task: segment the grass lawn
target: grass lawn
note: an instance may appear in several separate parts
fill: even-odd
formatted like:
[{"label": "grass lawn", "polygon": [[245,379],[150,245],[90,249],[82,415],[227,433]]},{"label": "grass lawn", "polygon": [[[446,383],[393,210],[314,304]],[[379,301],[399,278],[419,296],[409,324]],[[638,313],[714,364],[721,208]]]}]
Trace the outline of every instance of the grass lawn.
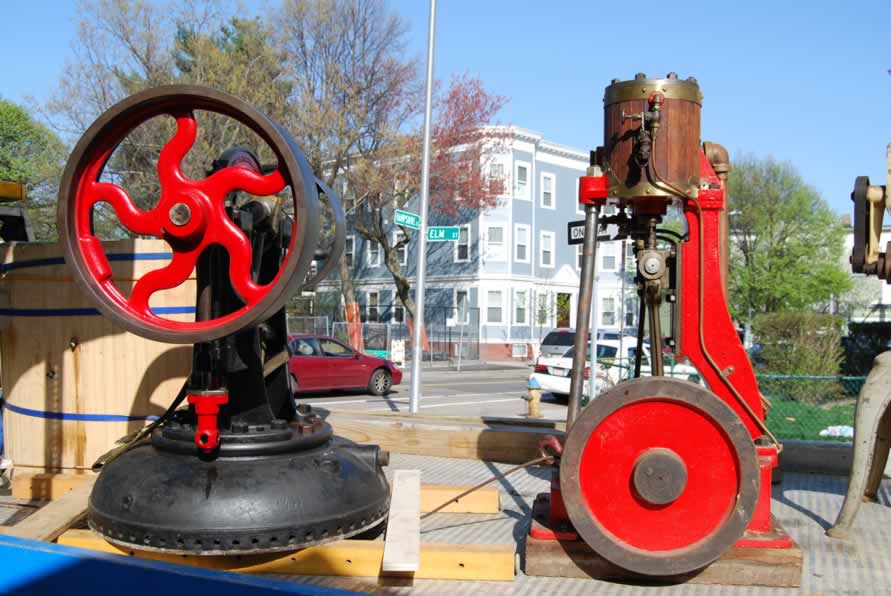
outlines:
[{"label": "grass lawn", "polygon": [[819,406],[806,404],[791,400],[778,400],[774,399],[767,418],[768,428],[780,439],[833,440],[837,441],[850,442],[851,438],[835,437],[820,437],[819,432],[826,427],[844,425],[853,426],[855,405],[852,401],[835,406],[827,405]]}]

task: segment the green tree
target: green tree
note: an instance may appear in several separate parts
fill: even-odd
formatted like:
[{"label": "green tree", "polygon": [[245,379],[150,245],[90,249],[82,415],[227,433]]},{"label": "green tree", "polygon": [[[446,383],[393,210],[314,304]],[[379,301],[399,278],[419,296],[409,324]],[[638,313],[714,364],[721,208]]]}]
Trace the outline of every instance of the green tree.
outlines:
[{"label": "green tree", "polygon": [[33,119],[25,108],[0,98],[0,180],[24,184],[27,195],[26,206],[29,210],[36,237],[46,240],[55,238],[55,211],[58,182],[65,159],[65,146],[49,128]]},{"label": "green tree", "polygon": [[844,227],[815,189],[805,183],[793,165],[769,159],[760,160],[747,155],[735,162],[728,181],[731,243],[729,270],[730,305],[735,319],[751,322],[756,314],[790,310],[827,309],[833,298],[845,293],[851,286],[850,277],[842,266],[842,254],[844,250]]}]

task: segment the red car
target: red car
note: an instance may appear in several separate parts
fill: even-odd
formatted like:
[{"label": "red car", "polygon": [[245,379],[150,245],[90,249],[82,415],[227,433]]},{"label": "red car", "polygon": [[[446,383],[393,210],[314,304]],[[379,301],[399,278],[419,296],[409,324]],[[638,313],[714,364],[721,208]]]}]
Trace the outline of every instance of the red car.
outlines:
[{"label": "red car", "polygon": [[402,372],[389,360],[364,354],[331,337],[303,334],[289,336],[288,347],[291,355],[289,361],[290,380],[294,392],[301,392],[343,389],[356,389],[363,388],[373,395],[385,395],[392,386],[400,384],[402,379]]}]

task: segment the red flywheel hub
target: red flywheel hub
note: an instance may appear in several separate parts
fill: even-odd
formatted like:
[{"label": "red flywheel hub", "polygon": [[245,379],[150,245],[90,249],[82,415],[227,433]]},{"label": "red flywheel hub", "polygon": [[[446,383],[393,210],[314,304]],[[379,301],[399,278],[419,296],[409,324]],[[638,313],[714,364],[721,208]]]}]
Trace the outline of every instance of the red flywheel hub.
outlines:
[{"label": "red flywheel hub", "polygon": [[566,441],[560,469],[561,489],[568,515],[579,534],[597,553],[618,566],[640,574],[666,576],[694,571],[716,560],[742,536],[755,509],[759,491],[759,476],[755,447],[745,426],[728,406],[703,387],[685,381],[657,377],[639,379],[622,384],[597,397],[574,422]]},{"label": "red flywheel hub", "polygon": [[[104,113],[84,134],[68,161],[60,187],[58,227],[67,262],[72,266],[80,283],[105,315],[133,333],[156,340],[174,343],[194,343],[218,338],[266,319],[283,306],[288,297],[307,276],[320,232],[318,187],[309,166],[291,137],[269,118],[237,98],[208,88],[176,85],[151,89],[127,98]],[[280,193],[290,186],[294,217],[290,242],[276,277],[267,284],[258,284],[251,276],[252,248],[249,239],[227,214],[226,197],[237,191],[263,197]],[[279,166],[268,175],[237,164],[218,170],[204,179],[192,180],[183,173],[182,161],[198,137],[197,109],[229,117],[253,131],[273,150]],[[245,305],[240,309],[219,318],[191,322],[168,319],[154,313],[149,303],[153,293],[180,285],[190,277],[202,252],[211,245],[222,246],[229,254],[229,283]],[[176,132],[161,150],[156,167],[161,191],[155,206],[142,211],[123,187],[101,177],[113,152],[135,128],[153,118],[167,115],[176,119]],[[110,262],[93,227],[94,208],[101,202],[110,205],[122,226],[135,235],[165,239],[174,255],[168,265],[141,276],[127,295],[114,284]]]}]

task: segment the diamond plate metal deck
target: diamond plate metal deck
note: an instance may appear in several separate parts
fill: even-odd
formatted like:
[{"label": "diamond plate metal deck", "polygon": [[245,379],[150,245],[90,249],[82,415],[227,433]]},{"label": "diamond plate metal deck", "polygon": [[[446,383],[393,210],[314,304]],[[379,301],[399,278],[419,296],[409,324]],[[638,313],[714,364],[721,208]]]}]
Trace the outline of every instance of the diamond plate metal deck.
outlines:
[{"label": "diamond plate metal deck", "polygon": [[[590,579],[584,580],[525,576],[520,567],[514,582],[473,582],[430,580],[416,580],[411,584],[366,578],[304,577],[297,581],[377,594],[398,595],[405,594],[455,596],[483,594],[490,595],[598,594],[611,595],[669,594],[782,595],[827,593],[864,594],[891,594],[891,479],[883,482],[877,503],[864,503],[858,516],[850,544],[830,539],[824,533],[840,510],[847,484],[846,477],[786,473],[781,484],[773,487],[773,512],[804,552],[801,589],[698,585],[656,586],[635,586]],[[520,471],[496,483],[501,493],[502,513],[489,515],[459,514],[437,514],[421,522],[422,542],[467,543],[517,543],[520,562],[532,502],[536,494],[548,490],[549,472],[541,466]],[[476,461],[392,454],[391,468],[420,468],[424,483],[468,485],[483,481],[496,472],[503,472],[512,466]]]}]

